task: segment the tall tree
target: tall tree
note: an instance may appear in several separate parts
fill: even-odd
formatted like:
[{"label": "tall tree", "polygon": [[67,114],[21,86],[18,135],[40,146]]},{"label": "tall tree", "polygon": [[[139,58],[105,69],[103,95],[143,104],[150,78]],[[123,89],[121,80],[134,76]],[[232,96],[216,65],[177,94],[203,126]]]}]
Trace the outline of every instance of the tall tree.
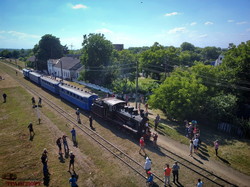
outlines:
[{"label": "tall tree", "polygon": [[57,38],[54,36],[50,34],[45,34],[47,35],[42,36],[41,40],[40,40],[38,45],[36,44],[33,49],[33,51],[37,60],[37,68],[40,70],[47,69],[47,60],[50,59],[57,59],[62,57],[63,55],[63,47],[60,42],[59,38]]},{"label": "tall tree", "polygon": [[195,50],[195,46],[192,44],[187,42],[183,42],[180,47],[181,47],[181,51],[194,51]]},{"label": "tall tree", "polygon": [[83,36],[82,51],[81,62],[85,67],[85,72],[82,73],[82,78],[96,84],[105,84],[105,80],[107,80],[104,76],[110,74],[106,72],[110,70],[104,67],[111,65],[112,65],[110,61],[112,52],[113,50],[113,46],[111,42],[105,38],[103,34],[89,34],[88,36],[86,35]]}]

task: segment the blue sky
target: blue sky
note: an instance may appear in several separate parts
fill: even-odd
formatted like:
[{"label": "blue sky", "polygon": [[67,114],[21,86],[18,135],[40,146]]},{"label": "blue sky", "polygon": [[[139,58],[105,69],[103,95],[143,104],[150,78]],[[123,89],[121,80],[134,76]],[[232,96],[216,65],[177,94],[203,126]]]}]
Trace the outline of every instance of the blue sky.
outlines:
[{"label": "blue sky", "polygon": [[103,33],[108,40],[115,44],[122,43],[125,48],[131,47],[152,46],[155,41],[165,46],[173,46],[178,47],[184,42],[189,42],[199,47],[212,46],[227,48],[229,43],[233,43],[237,45],[250,39],[250,0],[0,0],[0,48],[33,48],[45,34],[51,34],[59,38],[62,45],[68,45],[70,49],[80,49],[84,34],[95,33]]}]

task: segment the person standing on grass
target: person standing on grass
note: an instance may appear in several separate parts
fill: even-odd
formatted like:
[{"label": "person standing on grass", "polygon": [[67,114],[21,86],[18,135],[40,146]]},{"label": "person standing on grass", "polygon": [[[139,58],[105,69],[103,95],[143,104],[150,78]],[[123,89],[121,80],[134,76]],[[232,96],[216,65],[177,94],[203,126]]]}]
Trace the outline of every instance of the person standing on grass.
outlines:
[{"label": "person standing on grass", "polygon": [[4,100],[3,103],[6,103],[7,99],[7,94],[6,93],[2,93],[4,94],[2,95]]},{"label": "person standing on grass", "polygon": [[78,107],[76,111],[77,121],[80,125],[81,124],[80,117],[80,112]]},{"label": "person standing on grass", "polygon": [[48,172],[48,167],[47,162],[48,164],[48,158],[47,153],[48,153],[45,147],[44,150],[42,154],[41,159],[43,166],[43,173],[45,178],[46,176],[50,175],[49,170]]},{"label": "person standing on grass", "polygon": [[191,156],[192,158],[193,154],[192,156],[193,152],[193,148],[194,148],[193,142],[194,141],[190,140],[190,144],[189,149],[190,147],[190,152],[189,156]]},{"label": "person standing on grass", "polygon": [[72,128],[71,132],[72,136],[72,140],[74,145],[76,145],[76,132],[74,128]]},{"label": "person standing on grass", "polygon": [[158,135],[157,133],[153,133],[153,143],[154,147],[157,147],[157,143]]},{"label": "person standing on grass", "polygon": [[218,152],[219,146],[218,140],[217,139],[214,143],[214,145],[216,156],[218,156]]},{"label": "person standing on grass", "polygon": [[28,128],[30,133],[30,137],[35,135],[33,127],[33,124],[30,122],[28,126]]},{"label": "person standing on grass", "polygon": [[169,166],[169,164],[166,164],[166,168],[164,170],[164,175],[165,179],[164,182],[164,186],[168,185],[166,184],[170,185],[170,180],[171,170],[172,170]]},{"label": "person standing on grass", "polygon": [[196,136],[194,140],[193,141],[194,151],[197,155],[198,151],[198,144],[199,140]]},{"label": "person standing on grass", "polygon": [[32,102],[33,108],[35,108],[35,98],[33,96],[31,100]]},{"label": "person standing on grass", "polygon": [[77,180],[77,179],[75,175],[71,175],[71,179],[70,177],[69,182],[71,185],[71,187],[78,187],[77,182],[76,184]]},{"label": "person standing on grass", "polygon": [[92,123],[93,121],[93,119],[91,115],[89,117],[89,124],[91,129],[93,129]]},{"label": "person standing on grass", "polygon": [[153,186],[153,182],[154,184],[153,179],[153,175],[151,171],[148,171],[147,174],[147,181],[146,182],[150,187]]},{"label": "person standing on grass", "polygon": [[147,175],[147,172],[151,170],[151,167],[152,163],[150,159],[148,158],[150,157],[146,157],[146,162],[145,160],[144,168],[146,172]]},{"label": "person standing on grass", "polygon": [[155,122],[155,125],[154,130],[157,131],[157,127],[158,127],[160,121],[160,117],[158,113],[157,115],[154,122]]},{"label": "person standing on grass", "polygon": [[63,154],[62,153],[61,139],[61,137],[59,137],[56,142],[57,145],[59,149],[59,155]]},{"label": "person standing on grass", "polygon": [[74,166],[75,156],[71,150],[70,155],[69,169],[68,171],[69,173],[72,165],[72,167],[74,172]]},{"label": "person standing on grass", "polygon": [[39,96],[38,106],[41,106],[42,102],[41,96],[40,98]]},{"label": "person standing on grass", "polygon": [[66,140],[67,136],[65,135],[63,135],[62,138],[65,152],[66,155],[66,152],[69,152],[69,146],[68,148],[67,138]]},{"label": "person standing on grass", "polygon": [[203,181],[202,183],[201,179],[198,179],[197,187],[203,187]]},{"label": "person standing on grass", "polygon": [[144,139],[142,136],[140,139],[139,145],[140,143],[140,147],[139,154],[141,154],[141,149],[143,151],[146,156],[145,149],[144,151],[145,147],[145,144]]},{"label": "person standing on grass", "polygon": [[173,180],[174,184],[176,180],[178,183],[179,179],[178,181],[179,171],[180,168],[177,161],[175,161],[174,165],[172,166]]}]

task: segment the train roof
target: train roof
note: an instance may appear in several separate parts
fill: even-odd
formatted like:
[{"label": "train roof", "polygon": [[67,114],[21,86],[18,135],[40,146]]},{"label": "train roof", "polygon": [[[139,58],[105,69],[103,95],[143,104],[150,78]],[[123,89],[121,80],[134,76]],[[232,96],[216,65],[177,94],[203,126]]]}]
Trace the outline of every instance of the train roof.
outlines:
[{"label": "train roof", "polygon": [[105,104],[112,106],[114,105],[121,104],[126,104],[126,102],[122,100],[116,98],[110,97],[108,98],[101,99],[105,102],[103,103],[107,103]]},{"label": "train roof", "polygon": [[92,96],[96,96],[97,98],[97,95],[96,94],[87,92],[83,90],[82,92],[80,88],[79,90],[73,87],[69,86],[65,84],[60,84],[59,87],[69,91],[72,93],[76,94],[82,97],[88,98]]},{"label": "train roof", "polygon": [[24,68],[23,71],[28,72],[30,72],[32,70]]},{"label": "train roof", "polygon": [[35,75],[33,76],[41,77],[42,75],[38,73],[34,72],[30,72],[30,74]]},{"label": "train roof", "polygon": [[59,84],[60,82],[52,79],[48,77],[41,77],[42,80],[45,80],[53,84]]}]

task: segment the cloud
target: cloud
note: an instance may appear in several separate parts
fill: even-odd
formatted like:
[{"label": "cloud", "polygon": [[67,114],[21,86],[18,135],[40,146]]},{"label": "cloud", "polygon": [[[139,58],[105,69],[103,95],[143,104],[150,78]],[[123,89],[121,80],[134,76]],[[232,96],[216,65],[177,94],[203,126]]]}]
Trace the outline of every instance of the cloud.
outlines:
[{"label": "cloud", "polygon": [[208,21],[203,24],[207,25],[213,25],[215,23]]},{"label": "cloud", "polygon": [[250,28],[249,28],[245,31],[250,32]]},{"label": "cloud", "polygon": [[176,12],[173,12],[171,13],[166,13],[165,16],[174,16],[181,13]]},{"label": "cloud", "polygon": [[186,28],[184,27],[178,27],[173,29],[172,29],[167,32],[170,34],[174,34],[179,32],[183,32],[182,33],[186,31]]},{"label": "cloud", "polygon": [[227,20],[228,23],[230,23],[234,22],[234,20]]},{"label": "cloud", "polygon": [[29,38],[40,38],[40,36],[31,34],[24,33],[15,31],[0,31],[1,34],[8,34],[12,36],[16,37],[20,39]]},{"label": "cloud", "polygon": [[192,26],[193,26],[197,24],[197,22],[193,22],[189,25]]},{"label": "cloud", "polygon": [[78,4],[76,5],[72,5],[72,8],[75,9],[86,9],[88,7],[82,4]]},{"label": "cloud", "polygon": [[243,21],[241,22],[237,22],[236,24],[240,25],[247,24],[249,22]]},{"label": "cloud", "polygon": [[100,28],[102,29],[98,29],[94,32],[99,33],[104,33],[109,34],[114,33],[110,30],[105,28]]},{"label": "cloud", "polygon": [[199,38],[205,38],[209,35],[206,34],[201,35],[197,36]]}]

